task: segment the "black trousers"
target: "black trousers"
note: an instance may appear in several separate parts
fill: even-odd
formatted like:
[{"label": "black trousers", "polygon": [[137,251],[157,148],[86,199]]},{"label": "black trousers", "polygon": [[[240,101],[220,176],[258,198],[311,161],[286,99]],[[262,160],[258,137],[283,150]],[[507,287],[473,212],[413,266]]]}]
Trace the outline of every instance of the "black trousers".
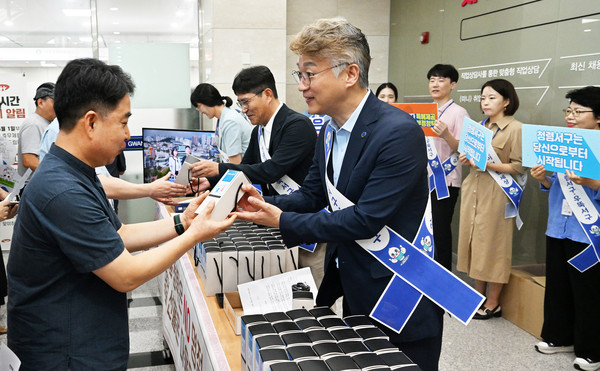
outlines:
[{"label": "black trousers", "polygon": [[547,237],[546,262],[546,284],[544,304],[544,323],[542,329],[541,336],[545,341],[560,345],[574,345],[576,357],[589,358],[596,362],[600,361],[600,262],[582,273],[569,264],[568,260],[581,252],[588,245],[567,239],[558,239]]},{"label": "black trousers", "polygon": [[437,200],[437,193],[435,189],[431,194],[432,202],[432,210],[433,232],[436,255],[436,260],[443,266],[450,271],[452,271],[452,235],[451,226],[454,210],[460,190],[458,187],[448,187],[449,191],[449,197],[441,200]]}]

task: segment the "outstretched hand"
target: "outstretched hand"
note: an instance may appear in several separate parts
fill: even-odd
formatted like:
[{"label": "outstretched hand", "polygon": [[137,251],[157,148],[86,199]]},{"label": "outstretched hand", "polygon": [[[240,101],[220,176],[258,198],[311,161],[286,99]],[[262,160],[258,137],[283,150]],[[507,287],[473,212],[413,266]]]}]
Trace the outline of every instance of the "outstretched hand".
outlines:
[{"label": "outstretched hand", "polygon": [[238,203],[237,211],[230,214],[238,217],[243,220],[251,221],[257,224],[278,228],[282,211],[278,208],[270,204],[266,203],[255,187],[251,185],[245,185],[241,187],[245,193],[241,200]]}]

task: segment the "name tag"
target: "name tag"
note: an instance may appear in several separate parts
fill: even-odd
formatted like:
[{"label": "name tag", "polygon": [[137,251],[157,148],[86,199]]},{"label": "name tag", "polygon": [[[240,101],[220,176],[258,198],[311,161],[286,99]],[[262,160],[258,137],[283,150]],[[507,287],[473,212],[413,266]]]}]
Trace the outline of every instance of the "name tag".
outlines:
[{"label": "name tag", "polygon": [[566,216],[570,216],[574,214],[573,213],[566,199],[563,199],[562,202],[561,214]]}]

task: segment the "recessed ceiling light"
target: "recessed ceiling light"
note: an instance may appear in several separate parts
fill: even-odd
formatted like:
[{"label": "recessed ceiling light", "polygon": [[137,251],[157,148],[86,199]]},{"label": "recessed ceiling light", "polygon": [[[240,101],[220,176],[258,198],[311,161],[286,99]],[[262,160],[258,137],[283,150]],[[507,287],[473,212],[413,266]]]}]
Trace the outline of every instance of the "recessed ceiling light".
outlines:
[{"label": "recessed ceiling light", "polygon": [[118,35],[121,33],[118,31],[113,32],[114,35]]},{"label": "recessed ceiling light", "polygon": [[108,9],[111,11],[118,11],[119,9],[120,8],[113,7]]},{"label": "recessed ceiling light", "polygon": [[177,15],[175,16],[182,17],[185,15],[185,12],[180,10],[175,13]]},{"label": "recessed ceiling light", "polygon": [[14,25],[14,22],[10,21],[5,21],[3,24],[8,27],[10,27]]},{"label": "recessed ceiling light", "polygon": [[585,29],[584,32],[591,32],[591,29]]},{"label": "recessed ceiling light", "polygon": [[65,14],[65,16],[76,17],[88,17],[92,14],[91,13],[90,9],[62,9],[63,14]]},{"label": "recessed ceiling light", "polygon": [[591,23],[600,21],[600,19],[588,18],[584,18],[581,20],[582,24],[584,24]]}]

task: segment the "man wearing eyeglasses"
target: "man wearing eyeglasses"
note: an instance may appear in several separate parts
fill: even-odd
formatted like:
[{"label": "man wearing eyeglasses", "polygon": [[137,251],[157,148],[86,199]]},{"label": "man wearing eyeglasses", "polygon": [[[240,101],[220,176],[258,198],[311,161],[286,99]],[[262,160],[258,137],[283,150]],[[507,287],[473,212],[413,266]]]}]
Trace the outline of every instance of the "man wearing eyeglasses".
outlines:
[{"label": "man wearing eyeglasses", "polygon": [[[228,169],[241,170],[254,184],[260,184],[264,195],[274,195],[289,191],[291,181],[301,186],[311,164],[316,140],[316,132],[310,120],[305,116],[290,109],[278,99],[274,76],[266,66],[255,66],[241,70],[235,77],[232,88],[238,99],[238,105],[254,126],[248,148],[240,164],[224,163],[217,163],[209,161],[200,161],[190,166],[192,177],[207,177],[212,187]],[[204,187],[209,186],[205,182]]]},{"label": "man wearing eyeglasses", "polygon": [[[344,315],[369,315],[392,277],[392,272],[358,243],[366,239],[370,241],[386,226],[410,241],[415,237],[426,207],[428,196],[426,145],[423,131],[409,115],[379,100],[368,88],[368,72],[371,59],[369,46],[363,33],[343,18],[319,20],[303,28],[289,46],[298,56],[298,71],[294,72],[310,114],[326,114],[332,118],[327,127],[321,128],[312,165],[300,191],[289,195],[262,198],[252,187],[242,187],[246,194],[239,204],[238,217],[260,224],[279,228],[286,245],[293,246],[302,243],[327,242],[325,273],[317,298],[317,306],[331,306],[342,295]],[[424,370],[437,370],[441,348],[442,310],[423,296],[400,334],[378,324],[393,343]],[[334,211],[330,213],[318,212],[327,205]]]}]

